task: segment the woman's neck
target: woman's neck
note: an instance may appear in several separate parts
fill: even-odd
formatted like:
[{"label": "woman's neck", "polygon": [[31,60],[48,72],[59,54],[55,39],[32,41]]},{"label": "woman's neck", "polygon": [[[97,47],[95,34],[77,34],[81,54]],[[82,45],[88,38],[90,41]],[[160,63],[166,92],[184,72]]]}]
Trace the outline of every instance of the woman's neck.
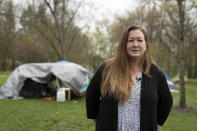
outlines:
[{"label": "woman's neck", "polygon": [[142,72],[142,66],[144,66],[140,63],[140,59],[132,59],[132,61],[130,61],[130,67],[132,71],[132,75],[134,72],[135,75],[139,73],[140,72]]}]

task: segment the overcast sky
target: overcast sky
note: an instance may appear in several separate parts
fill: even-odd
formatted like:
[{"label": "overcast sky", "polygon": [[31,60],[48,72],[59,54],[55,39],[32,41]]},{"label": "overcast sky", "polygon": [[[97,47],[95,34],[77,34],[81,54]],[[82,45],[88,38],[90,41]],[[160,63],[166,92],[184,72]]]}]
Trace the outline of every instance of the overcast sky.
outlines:
[{"label": "overcast sky", "polygon": [[126,10],[131,10],[135,8],[137,4],[136,0],[92,0],[97,4],[103,8],[103,10],[104,10],[108,11],[105,13],[110,13],[117,12],[121,13],[125,11]]},{"label": "overcast sky", "polygon": [[[89,0],[90,1],[94,3],[94,5],[100,10],[96,10],[95,13],[97,14],[101,13],[102,15],[100,16],[106,16],[110,17],[112,14],[123,13],[127,10],[130,10],[135,9],[136,5],[137,7],[137,1],[135,0]],[[29,0],[13,0],[16,5],[17,2],[17,4],[19,3],[23,5],[28,1],[31,1]],[[85,0],[85,1],[89,1],[87,0]]]},{"label": "overcast sky", "polygon": [[[107,18],[107,19],[112,21],[114,17],[115,13],[116,14],[124,15],[129,9],[129,11],[133,10],[137,7],[137,3],[138,4],[136,0],[91,0],[89,1],[93,2],[96,8],[96,10],[92,13],[95,14],[96,18],[93,18],[97,20],[102,20],[103,18]],[[93,25],[95,24],[93,20]]]},{"label": "overcast sky", "polygon": [[115,13],[116,14],[125,14],[127,10],[132,10],[136,8],[137,4],[136,0],[92,0],[92,2],[94,2],[96,6],[97,8],[98,6],[98,11],[97,9],[95,13],[98,15],[98,16],[102,18],[102,17],[106,17],[110,19],[113,19]]},{"label": "overcast sky", "polygon": [[[94,14],[95,18],[93,18],[93,19],[90,23],[94,24],[95,20],[102,20],[104,18],[108,18],[109,20],[113,20],[115,14],[125,14],[127,10],[132,10],[136,8],[137,4],[137,0],[86,0],[84,1],[89,1],[93,3],[96,8],[97,9],[92,10],[91,14]],[[13,0],[15,4],[20,4],[25,5],[26,2],[30,0]]]}]

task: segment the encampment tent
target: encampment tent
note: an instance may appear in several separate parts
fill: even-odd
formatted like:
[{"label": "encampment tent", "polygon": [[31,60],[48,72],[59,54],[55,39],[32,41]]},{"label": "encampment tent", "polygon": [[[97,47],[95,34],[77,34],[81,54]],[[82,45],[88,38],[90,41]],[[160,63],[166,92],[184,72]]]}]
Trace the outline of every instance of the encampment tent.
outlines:
[{"label": "encampment tent", "polygon": [[62,86],[64,86],[71,89],[72,93],[79,97],[84,96],[85,94],[86,89],[89,83],[88,78],[88,72],[86,69],[79,65],[71,62],[59,62],[55,63],[37,63],[25,64],[20,66],[15,69],[4,84],[0,89],[0,99],[7,98],[13,98],[17,99],[19,96],[20,92],[22,89],[26,80],[29,79],[38,83],[45,84],[50,81],[53,76],[58,77],[62,84]]},{"label": "encampment tent", "polygon": [[174,84],[170,78],[167,74],[167,73],[163,71],[164,74],[166,78],[169,88],[171,92],[178,92],[178,88],[177,90]]}]

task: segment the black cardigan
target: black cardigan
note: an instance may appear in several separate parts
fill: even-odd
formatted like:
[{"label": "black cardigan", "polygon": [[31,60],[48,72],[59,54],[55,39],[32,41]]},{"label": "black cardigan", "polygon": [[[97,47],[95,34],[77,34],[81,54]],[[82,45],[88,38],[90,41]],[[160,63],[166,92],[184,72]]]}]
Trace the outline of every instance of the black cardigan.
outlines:
[{"label": "black cardigan", "polygon": [[[140,117],[140,131],[157,131],[157,124],[162,125],[163,125],[168,116],[172,106],[173,100],[165,77],[163,73],[156,65],[152,64],[150,70],[150,76],[152,77],[147,77],[146,75],[142,74],[141,94],[140,106],[141,104]],[[94,75],[90,83],[86,92],[86,105],[87,117],[90,119],[95,119],[97,120],[96,125],[96,131],[117,131],[118,119],[118,103],[115,99],[111,98],[107,98],[101,99],[100,94],[100,89],[102,77],[102,71],[104,67],[104,64],[99,67],[99,68]]]}]

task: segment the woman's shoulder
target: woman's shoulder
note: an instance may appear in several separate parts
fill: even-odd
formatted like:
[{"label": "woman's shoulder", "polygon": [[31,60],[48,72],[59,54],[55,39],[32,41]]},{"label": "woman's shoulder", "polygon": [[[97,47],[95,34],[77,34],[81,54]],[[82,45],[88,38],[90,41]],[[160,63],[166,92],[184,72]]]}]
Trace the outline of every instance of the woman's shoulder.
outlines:
[{"label": "woman's shoulder", "polygon": [[110,67],[111,63],[113,62],[113,58],[109,58],[111,59],[108,59],[104,61],[99,65],[98,70],[102,71],[104,68]]},{"label": "woman's shoulder", "polygon": [[96,72],[102,72],[105,67],[106,67],[107,63],[108,62],[104,61],[103,62],[102,61],[98,67],[97,66]]},{"label": "woman's shoulder", "polygon": [[163,80],[165,79],[165,76],[161,68],[156,64],[152,64],[150,70],[150,74],[154,80],[160,80],[158,81]]},{"label": "woman's shoulder", "polygon": [[151,74],[161,74],[162,73],[162,69],[159,67],[160,66],[155,63],[152,63],[150,69]]},{"label": "woman's shoulder", "polygon": [[102,62],[98,67],[97,71],[103,71],[103,70],[105,66],[105,62]]}]

